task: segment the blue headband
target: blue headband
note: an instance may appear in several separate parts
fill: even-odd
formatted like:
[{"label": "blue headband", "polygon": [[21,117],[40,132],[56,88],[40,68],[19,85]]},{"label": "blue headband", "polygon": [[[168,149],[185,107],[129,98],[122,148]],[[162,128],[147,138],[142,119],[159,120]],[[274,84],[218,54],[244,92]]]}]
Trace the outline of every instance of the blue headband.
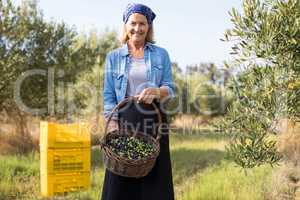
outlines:
[{"label": "blue headband", "polygon": [[149,25],[151,25],[153,21],[156,16],[154,12],[148,7],[142,4],[133,3],[129,3],[131,4],[128,4],[124,13],[123,14],[123,22],[126,23],[127,23],[129,16],[134,13],[138,13],[144,15],[147,19]]}]

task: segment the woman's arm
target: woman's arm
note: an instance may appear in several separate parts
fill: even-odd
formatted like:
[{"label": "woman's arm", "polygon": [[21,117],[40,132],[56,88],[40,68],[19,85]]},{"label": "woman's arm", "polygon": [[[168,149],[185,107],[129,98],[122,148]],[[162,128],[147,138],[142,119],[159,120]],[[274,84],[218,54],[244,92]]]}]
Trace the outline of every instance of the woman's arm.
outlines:
[{"label": "woman's arm", "polygon": [[162,51],[162,55],[166,59],[164,60],[163,75],[161,84],[159,88],[149,87],[151,88],[145,88],[138,97],[138,101],[140,101],[149,104],[155,99],[157,99],[161,101],[165,100],[165,98],[174,98],[175,96],[174,89],[174,85],[172,75],[172,65],[168,54],[166,50]]},{"label": "woman's arm", "polygon": [[[164,55],[164,64],[162,80],[160,87],[161,88],[161,92],[163,92],[164,98],[168,97],[169,98],[173,98],[175,97],[175,93],[174,91],[175,89],[173,81],[172,68],[172,66],[168,52],[165,50],[163,51]],[[161,98],[162,100],[164,99],[162,98]]]},{"label": "woman's arm", "polygon": [[[106,58],[105,65],[103,91],[103,106],[104,106],[103,110],[103,114],[106,119],[110,116],[109,115],[114,107],[116,106],[117,102],[116,96],[114,83],[112,73],[112,67],[111,54],[108,54]],[[115,114],[113,117],[113,120],[117,120],[117,116]]]}]

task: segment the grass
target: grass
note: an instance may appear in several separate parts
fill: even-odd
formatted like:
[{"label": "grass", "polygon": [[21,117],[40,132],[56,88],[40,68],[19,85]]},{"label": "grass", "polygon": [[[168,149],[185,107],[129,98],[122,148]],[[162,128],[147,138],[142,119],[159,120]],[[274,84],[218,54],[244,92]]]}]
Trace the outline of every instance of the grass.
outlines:
[{"label": "grass", "polygon": [[[38,199],[47,199],[40,196],[40,183],[39,154],[35,153],[21,156],[14,156],[10,155],[0,156],[0,200],[17,199],[35,200]],[[91,187],[89,190],[78,193],[74,193],[67,196],[62,199],[66,200],[68,199],[72,200],[77,199],[85,200],[89,200],[98,199],[99,193],[101,193],[101,187],[104,175],[103,164],[102,165],[101,152],[97,149],[92,149],[92,159],[91,182]]]},{"label": "grass", "polygon": [[[198,134],[182,135],[175,131],[170,136],[170,144],[174,185],[175,189],[176,199],[181,200],[212,200],[241,199],[245,200],[250,199],[263,199],[263,186],[273,169],[266,167],[262,167],[254,170],[247,176],[229,160],[226,157],[224,149],[227,139],[220,135],[216,134],[198,131]],[[0,200],[17,199],[35,199],[47,200],[39,195],[40,191],[39,172],[39,155],[35,153],[19,156],[14,156],[10,155],[4,156],[0,156]],[[71,194],[59,199],[69,199],[94,200],[98,199],[101,193],[104,171],[100,150],[93,147],[92,152],[91,187],[89,190]]]},{"label": "grass", "polygon": [[173,134],[170,138],[171,159],[172,163],[173,173],[173,178],[175,189],[179,187],[186,177],[189,177],[197,172],[215,164],[218,164],[225,156],[224,148],[225,142],[222,138],[217,138],[212,135],[185,135]]},{"label": "grass", "polygon": [[187,200],[253,200],[259,200],[264,199],[265,194],[265,190],[270,184],[270,176],[273,169],[269,166],[264,166],[248,171],[247,175],[241,169],[236,167],[232,162],[223,160],[219,165],[209,168],[203,172],[199,173],[195,176],[194,181],[191,181],[185,189],[185,194],[178,199]]},{"label": "grass", "polygon": [[36,185],[40,183],[38,182],[39,172],[39,164],[36,154],[32,153],[25,156],[0,156],[0,200],[15,199],[19,198],[25,194],[35,194],[39,192],[36,189]]}]

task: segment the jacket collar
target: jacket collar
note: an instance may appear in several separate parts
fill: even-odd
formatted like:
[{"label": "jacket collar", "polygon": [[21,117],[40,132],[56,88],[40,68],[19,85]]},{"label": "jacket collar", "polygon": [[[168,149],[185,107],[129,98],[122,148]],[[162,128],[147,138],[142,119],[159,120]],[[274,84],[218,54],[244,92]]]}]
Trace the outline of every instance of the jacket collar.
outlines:
[{"label": "jacket collar", "polygon": [[[129,52],[127,43],[125,44],[121,47],[121,54],[122,56],[126,56],[129,55]],[[150,51],[153,51],[153,45],[149,42],[148,41],[145,45],[144,50],[148,48]]]}]

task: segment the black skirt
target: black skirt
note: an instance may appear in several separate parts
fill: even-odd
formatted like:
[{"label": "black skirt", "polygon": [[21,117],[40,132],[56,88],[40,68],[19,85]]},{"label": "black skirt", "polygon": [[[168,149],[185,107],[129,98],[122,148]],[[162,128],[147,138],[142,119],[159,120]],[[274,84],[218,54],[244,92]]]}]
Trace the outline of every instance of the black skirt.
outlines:
[{"label": "black skirt", "polygon": [[[168,128],[165,125],[162,131],[162,136],[160,140],[160,153],[153,168],[147,176],[140,178],[133,178],[123,177],[106,170],[103,184],[101,200],[174,200],[174,194],[171,163],[170,157]],[[120,126],[128,125],[133,126],[143,132],[155,136],[157,129],[153,130],[153,125],[157,123],[157,116],[154,112],[152,105],[138,104],[129,101],[119,112],[119,116]],[[162,122],[167,126],[167,118],[165,113],[161,112]]]}]

